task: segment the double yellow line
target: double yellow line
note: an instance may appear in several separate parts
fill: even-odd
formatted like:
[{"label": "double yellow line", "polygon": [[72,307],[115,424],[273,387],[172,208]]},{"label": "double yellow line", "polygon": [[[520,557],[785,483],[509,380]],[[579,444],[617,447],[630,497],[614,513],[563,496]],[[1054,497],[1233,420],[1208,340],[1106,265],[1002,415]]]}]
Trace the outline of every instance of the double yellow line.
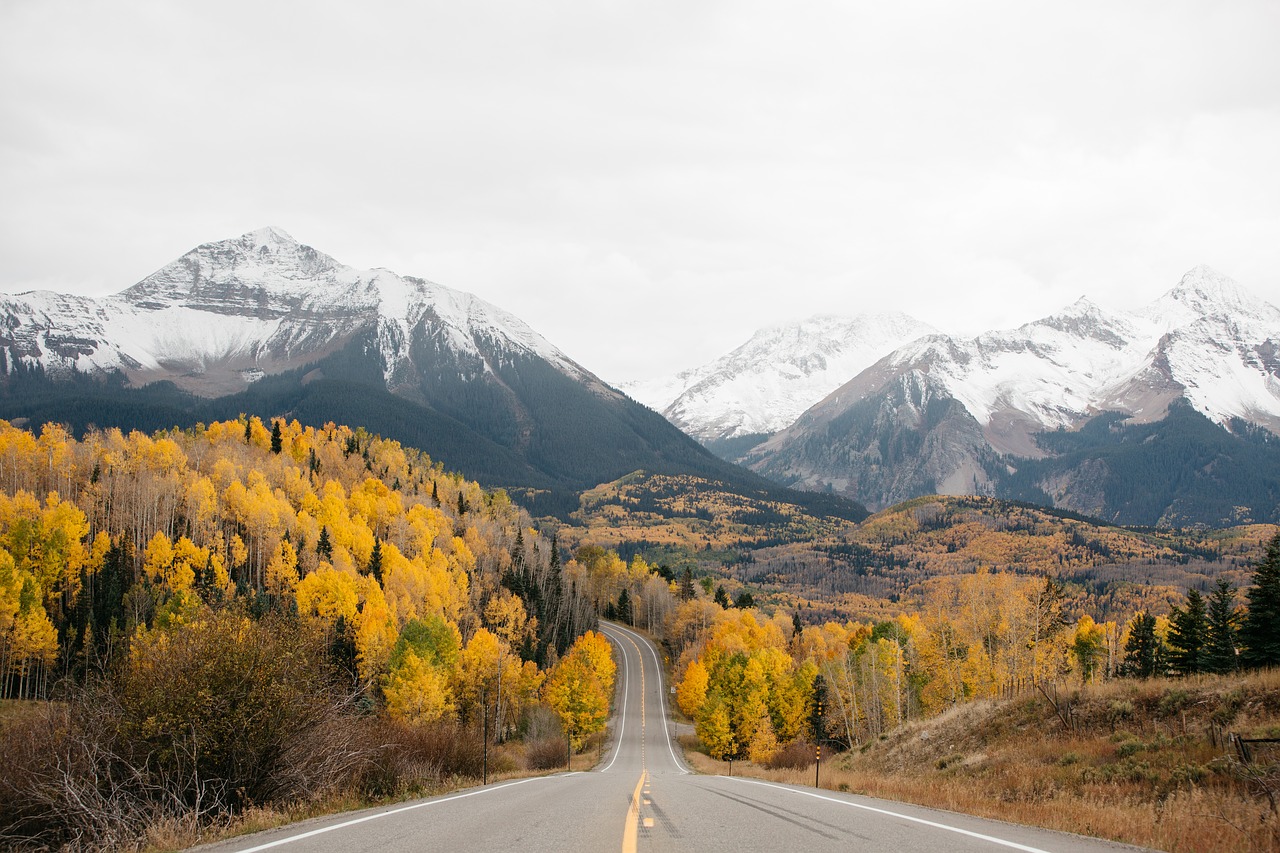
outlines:
[{"label": "double yellow line", "polygon": [[637,846],[640,804],[641,795],[647,776],[647,771],[643,771],[634,792],[627,814],[622,843],[622,853],[635,853]]},{"label": "double yellow line", "polygon": [[623,634],[623,638],[635,649],[640,664],[641,686],[640,694],[641,704],[641,733],[642,771],[627,812],[624,828],[622,844],[622,853],[636,853],[637,846],[641,798],[647,779],[647,763],[645,751],[646,720],[645,677],[644,659],[639,647],[632,638]]}]

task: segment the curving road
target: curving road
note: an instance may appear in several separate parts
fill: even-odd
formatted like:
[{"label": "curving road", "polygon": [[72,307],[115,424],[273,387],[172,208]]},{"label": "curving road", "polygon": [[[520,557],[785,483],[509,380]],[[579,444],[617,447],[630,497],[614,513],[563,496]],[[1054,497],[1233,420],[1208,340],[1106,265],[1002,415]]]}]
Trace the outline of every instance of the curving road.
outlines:
[{"label": "curving road", "polygon": [[407,804],[317,819],[200,849],[244,853],[281,848],[282,853],[321,851],[675,851],[918,851],[925,852],[1015,850],[1078,853],[1137,849],[1106,842],[869,798],[745,779],[691,774],[674,744],[658,652],[644,637],[615,623],[601,622],[601,629],[614,645],[619,661],[615,715],[609,749],[595,770],[501,783]]}]

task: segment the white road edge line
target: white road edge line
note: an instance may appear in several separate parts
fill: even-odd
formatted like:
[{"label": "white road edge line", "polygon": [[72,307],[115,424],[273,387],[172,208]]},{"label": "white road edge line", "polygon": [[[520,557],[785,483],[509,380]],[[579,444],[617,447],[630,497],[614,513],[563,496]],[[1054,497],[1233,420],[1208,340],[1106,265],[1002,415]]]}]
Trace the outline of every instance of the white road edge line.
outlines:
[{"label": "white road edge line", "polygon": [[737,781],[767,787],[884,815],[971,837],[998,845],[1032,853],[1048,853],[1048,851],[948,825],[871,806],[854,803],[848,801],[770,783],[738,777],[731,777]]},{"label": "white road edge line", "polygon": [[624,646],[617,638],[609,636],[608,632],[601,625],[602,633],[616,645],[622,655],[624,666],[624,695],[619,715],[619,725],[616,737],[616,741],[614,754],[609,763],[602,768],[600,772],[608,771],[613,765],[620,753],[623,734],[625,730],[625,718],[630,679],[629,664]]},{"label": "white road edge line", "polygon": [[573,773],[547,777],[535,777],[483,788],[465,793],[418,803],[362,817],[309,831],[238,851],[236,853],[253,853],[312,837],[381,818],[426,807],[495,791],[525,783],[565,777],[579,774]]},{"label": "white road edge line", "polygon": [[668,715],[665,709],[663,674],[662,666],[651,643],[644,637],[619,625],[617,627],[624,632],[638,638],[649,651],[654,660],[657,671],[659,687],[658,692],[660,710],[664,723],[664,733],[670,754],[677,768],[682,775],[690,772],[685,765],[677,756],[674,750],[670,736]]}]

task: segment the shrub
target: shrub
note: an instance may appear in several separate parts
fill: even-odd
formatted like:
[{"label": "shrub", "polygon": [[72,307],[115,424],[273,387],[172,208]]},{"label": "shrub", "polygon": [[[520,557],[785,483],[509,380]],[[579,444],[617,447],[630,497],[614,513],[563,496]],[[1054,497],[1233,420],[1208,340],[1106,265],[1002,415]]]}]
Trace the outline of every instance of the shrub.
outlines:
[{"label": "shrub", "polygon": [[1116,753],[1117,757],[1124,758],[1134,755],[1144,750],[1146,746],[1143,741],[1134,738],[1124,740],[1117,744]]},{"label": "shrub", "polygon": [[1220,725],[1228,725],[1235,719],[1243,702],[1243,693],[1237,689],[1231,691],[1222,697],[1219,707],[1215,709],[1211,715],[1211,720]]},{"label": "shrub", "polygon": [[[427,784],[451,777],[481,777],[484,760],[484,744],[476,732],[451,723],[442,722],[428,725],[413,725],[386,720],[374,726],[375,738],[380,745],[364,780],[365,791],[372,796],[392,796],[423,790]],[[498,750],[490,746],[490,761],[495,761]]]},{"label": "shrub", "polygon": [[128,660],[114,679],[74,689],[61,702],[48,704],[40,713],[5,728],[0,739],[0,836],[29,838],[36,844],[112,849],[134,846],[152,825],[197,827],[254,803],[307,798],[348,785],[367,769],[374,756],[366,722],[350,714],[351,698],[332,686],[321,640],[287,619],[253,622],[227,611],[175,630],[146,633],[134,639]]},{"label": "shrub", "polygon": [[782,747],[766,762],[766,766],[772,769],[803,769],[814,765],[816,753],[814,745],[802,740],[795,740]]},{"label": "shrub", "polygon": [[160,773],[172,775],[185,803],[211,797],[233,811],[251,803],[308,796],[346,781],[369,756],[363,749],[346,756],[353,733],[344,714],[352,700],[337,691],[326,664],[323,643],[296,623],[279,617],[256,622],[228,611],[174,631],[145,633],[133,641],[129,663],[114,694],[120,708],[119,741],[134,766],[152,766]]},{"label": "shrub", "polygon": [[526,750],[526,763],[528,768],[534,770],[541,770],[554,769],[565,765],[567,745],[563,738],[545,738],[528,743]]},{"label": "shrub", "polygon": [[1116,700],[1111,703],[1108,709],[1107,715],[1109,721],[1113,726],[1124,720],[1127,720],[1133,717],[1134,709],[1132,702],[1125,700]]},{"label": "shrub", "polygon": [[1164,692],[1160,700],[1157,713],[1162,717],[1172,716],[1180,711],[1190,703],[1190,695],[1188,691],[1176,688],[1170,688]]}]

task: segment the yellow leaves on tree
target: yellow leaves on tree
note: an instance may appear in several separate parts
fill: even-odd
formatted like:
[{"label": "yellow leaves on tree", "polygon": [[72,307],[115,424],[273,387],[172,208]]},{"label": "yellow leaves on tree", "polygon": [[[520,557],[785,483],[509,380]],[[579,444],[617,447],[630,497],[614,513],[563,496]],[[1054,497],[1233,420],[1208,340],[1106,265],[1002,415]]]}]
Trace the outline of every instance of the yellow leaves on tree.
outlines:
[{"label": "yellow leaves on tree", "polygon": [[544,699],[560,717],[574,749],[580,749],[586,736],[603,730],[607,722],[614,677],[616,669],[607,639],[601,634],[589,630],[577,640],[547,679],[544,689]]},{"label": "yellow leaves on tree", "polygon": [[413,620],[405,625],[392,651],[388,674],[383,683],[389,713],[394,717],[410,724],[429,723],[455,711],[452,681],[456,676],[460,654],[461,638],[456,625],[437,616],[422,620]]},{"label": "yellow leaves on tree", "polygon": [[454,707],[447,675],[412,651],[408,651],[399,664],[389,674],[383,687],[389,713],[392,717],[408,723],[420,725],[438,720],[447,713],[452,713]]},{"label": "yellow leaves on tree", "polygon": [[738,745],[731,723],[729,711],[723,699],[717,695],[710,698],[704,707],[704,713],[696,720],[696,733],[712,757],[719,760],[731,759],[737,755]]},{"label": "yellow leaves on tree", "polygon": [[358,671],[362,678],[370,682],[384,669],[397,636],[396,626],[380,586],[371,578],[363,578],[364,596],[363,606],[356,618],[356,644]]},{"label": "yellow leaves on tree", "polygon": [[294,590],[299,614],[319,619],[330,628],[341,618],[350,624],[354,621],[359,602],[359,594],[356,577],[348,573],[338,571],[325,562],[319,568],[302,579]]},{"label": "yellow leaves on tree", "polygon": [[707,670],[700,660],[694,659],[687,665],[684,676],[677,689],[677,703],[681,711],[691,719],[696,719],[700,713],[706,700],[709,680]]},{"label": "yellow leaves on tree", "polygon": [[266,567],[266,589],[269,594],[282,601],[292,600],[299,580],[297,568],[297,553],[290,542],[282,540],[273,553]]}]

